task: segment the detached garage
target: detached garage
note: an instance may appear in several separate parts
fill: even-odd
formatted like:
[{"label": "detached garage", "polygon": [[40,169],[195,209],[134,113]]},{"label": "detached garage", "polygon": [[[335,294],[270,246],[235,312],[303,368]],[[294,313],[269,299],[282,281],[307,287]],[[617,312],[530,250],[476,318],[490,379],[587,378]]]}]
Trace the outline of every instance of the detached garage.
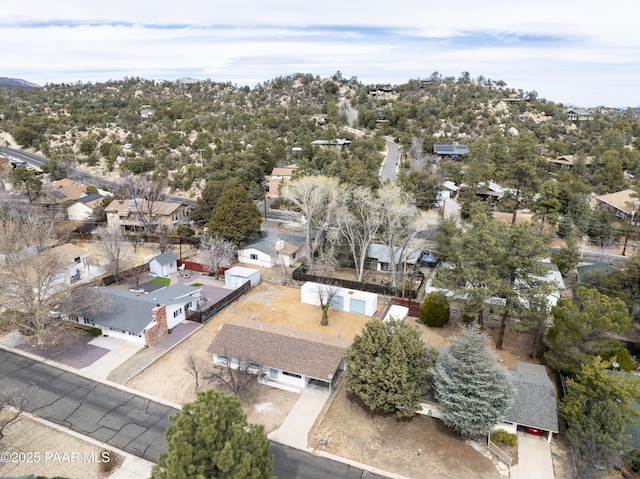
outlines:
[{"label": "detached garage", "polygon": [[229,269],[224,272],[225,280],[225,286],[236,289],[249,281],[253,287],[260,283],[260,271],[256,269],[236,266]]},{"label": "detached garage", "polygon": [[310,304],[320,306],[319,291],[323,288],[332,288],[337,290],[337,292],[331,301],[330,306],[333,309],[365,315],[370,317],[374,315],[377,309],[378,295],[375,293],[371,293],[357,290],[353,290],[311,282],[306,282],[301,289],[301,303]]}]

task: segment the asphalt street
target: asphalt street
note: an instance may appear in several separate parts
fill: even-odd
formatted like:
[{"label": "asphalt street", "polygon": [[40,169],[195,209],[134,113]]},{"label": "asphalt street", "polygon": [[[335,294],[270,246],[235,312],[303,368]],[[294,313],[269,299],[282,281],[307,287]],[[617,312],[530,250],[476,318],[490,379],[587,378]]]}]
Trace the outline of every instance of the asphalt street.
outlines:
[{"label": "asphalt street", "polygon": [[[168,417],[178,410],[171,407],[143,397],[78,375],[15,353],[0,349],[0,393],[15,391],[26,391],[27,400],[23,409],[31,413],[145,459],[156,462],[159,453],[166,450],[165,431],[169,424]],[[274,455],[274,474],[280,479],[316,479],[335,478],[354,479],[358,478],[383,479],[381,476],[332,460],[315,456],[303,451],[272,442],[271,450]]]}]

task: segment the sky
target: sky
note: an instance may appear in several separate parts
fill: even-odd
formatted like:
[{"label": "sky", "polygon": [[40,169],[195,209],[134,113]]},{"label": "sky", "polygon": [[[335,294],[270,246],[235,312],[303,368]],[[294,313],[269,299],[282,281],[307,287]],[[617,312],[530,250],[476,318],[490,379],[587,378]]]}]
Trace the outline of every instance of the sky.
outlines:
[{"label": "sky", "polygon": [[99,82],[134,77],[171,81],[183,77],[254,86],[267,80],[300,72],[326,77],[340,71],[346,79],[357,75],[359,82],[401,84],[409,80],[428,77],[434,72],[457,78],[464,72],[493,80],[504,80],[512,89],[538,92],[538,96],[555,102],[583,107],[640,107],[640,29],[637,25],[640,4],[635,0],[441,0],[437,2],[430,0],[322,0],[314,2],[277,0],[0,0],[0,76],[18,78],[42,85],[49,83]]}]

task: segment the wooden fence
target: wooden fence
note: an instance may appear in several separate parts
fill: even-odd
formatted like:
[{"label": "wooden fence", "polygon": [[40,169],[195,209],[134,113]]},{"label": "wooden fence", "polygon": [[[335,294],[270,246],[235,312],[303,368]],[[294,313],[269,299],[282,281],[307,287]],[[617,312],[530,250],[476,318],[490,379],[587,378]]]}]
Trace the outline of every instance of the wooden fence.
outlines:
[{"label": "wooden fence", "polygon": [[248,292],[251,287],[250,281],[247,281],[242,285],[231,293],[209,307],[202,311],[191,313],[186,319],[193,321],[199,322],[203,324],[210,320],[213,316]]},{"label": "wooden fence", "polygon": [[[183,264],[185,269],[202,273],[211,274],[211,265],[205,265],[200,263],[182,260],[178,260],[176,265],[180,268]],[[218,275],[224,275],[224,272],[231,268],[220,266]]]},{"label": "wooden fence", "polygon": [[504,462],[508,465],[511,466],[513,460],[511,456],[501,449],[494,443],[490,440],[490,435],[488,441],[488,446],[490,450],[494,453]]},{"label": "wooden fence", "polygon": [[414,301],[399,299],[401,298],[392,298],[390,304],[403,306],[409,308],[408,315],[412,317],[420,317],[420,303]]}]

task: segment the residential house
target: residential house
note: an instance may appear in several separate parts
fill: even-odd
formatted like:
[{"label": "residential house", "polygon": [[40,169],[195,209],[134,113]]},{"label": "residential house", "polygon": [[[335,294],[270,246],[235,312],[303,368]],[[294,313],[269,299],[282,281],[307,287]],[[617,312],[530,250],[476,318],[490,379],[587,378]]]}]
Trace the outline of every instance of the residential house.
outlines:
[{"label": "residential house", "polygon": [[95,218],[95,213],[102,204],[102,202],[105,197],[102,193],[98,192],[80,198],[76,201],[67,207],[67,215],[69,220],[74,221],[84,221]]},{"label": "residential house", "polygon": [[304,235],[300,235],[280,233],[263,232],[259,238],[242,243],[238,248],[238,262],[249,264],[267,268],[277,265],[283,264],[287,267],[291,267],[301,259],[305,254],[306,248]]},{"label": "residential house", "polygon": [[141,119],[149,119],[155,116],[156,112],[156,110],[155,109],[147,108],[142,108],[140,114]]},{"label": "residential house", "polygon": [[[391,263],[391,248],[386,245],[373,243],[368,246],[367,256],[371,269],[375,269],[377,271],[388,271]],[[394,263],[399,266],[401,271],[406,261],[407,266],[413,267],[420,261],[422,254],[422,250],[418,249],[396,248],[394,255]]]},{"label": "residential house", "polygon": [[285,167],[277,167],[273,169],[270,175],[264,177],[267,184],[266,198],[276,198],[280,196],[280,186],[289,182],[296,169],[296,165],[292,165]]},{"label": "residential house", "polygon": [[199,304],[202,300],[202,288],[180,284],[176,284],[144,294],[108,287],[99,288],[100,292],[105,295],[105,306],[99,311],[83,316],[69,318],[81,323],[101,329],[103,334],[127,340],[148,346],[154,345],[168,334],[181,322],[187,319],[190,311],[196,311]]},{"label": "residential house", "polygon": [[433,148],[434,154],[441,156],[450,156],[453,160],[459,156],[464,155],[469,153],[469,149],[466,145],[452,144],[434,144]]},{"label": "residential house", "polygon": [[343,339],[248,319],[241,319],[222,325],[206,352],[213,354],[213,360],[216,365],[235,368],[246,367],[248,371],[257,373],[259,381],[268,385],[300,393],[309,383],[326,386],[330,389],[334,385],[340,371],[345,369],[343,356],[351,341]]},{"label": "residential house", "polygon": [[583,158],[573,155],[563,155],[555,158],[548,158],[546,161],[550,164],[555,165],[557,169],[562,170],[572,170],[577,164],[581,163],[593,170],[594,164],[594,158],[591,156],[587,156]]},{"label": "residential house", "polygon": [[629,189],[624,190],[609,194],[596,196],[595,199],[598,205],[599,206],[607,209],[611,215],[623,221],[629,221],[636,213],[640,205],[640,199],[633,197],[634,191],[635,190]]},{"label": "residential house", "polygon": [[575,121],[583,121],[592,120],[591,114],[584,109],[576,108],[566,108],[562,112],[568,120]]},{"label": "residential house", "polygon": [[453,181],[447,180],[442,183],[442,189],[440,193],[440,198],[437,199],[455,198],[460,188],[460,187],[456,185]]},{"label": "residential house", "polygon": [[476,195],[487,201],[494,202],[500,199],[504,196],[505,191],[503,187],[496,183],[492,181],[488,181],[477,184],[478,190],[476,191]]},{"label": "residential house", "polygon": [[145,230],[145,220],[147,220],[152,231],[161,228],[165,228],[169,230],[175,230],[180,224],[184,224],[187,220],[186,213],[186,206],[180,203],[160,201],[156,201],[151,204],[146,200],[138,199],[132,200],[113,200],[105,209],[108,226],[119,229],[123,232],[141,232]]},{"label": "residential house", "polygon": [[[552,439],[553,433],[559,433],[556,390],[548,374],[545,366],[531,363],[516,361],[516,370],[506,370],[507,377],[513,389],[514,395],[512,404],[505,413],[503,419],[495,426],[494,430],[502,429],[514,434],[519,430],[526,428],[538,429],[545,432],[549,443]],[[443,408],[432,395],[421,402],[421,409],[417,413],[433,417],[442,418]]]},{"label": "residential house", "polygon": [[347,147],[351,142],[351,140],[343,139],[337,139],[333,140],[315,140],[310,143],[313,145],[318,146],[322,148],[338,150],[339,151]]},{"label": "residential house", "polygon": [[178,259],[174,253],[170,251],[158,255],[151,259],[149,263],[149,271],[152,276],[167,277],[178,271],[177,263]]},{"label": "residential house", "polygon": [[503,429],[514,433],[520,428],[532,428],[544,431],[547,436],[547,440],[551,442],[553,433],[559,432],[557,405],[557,397],[556,390],[550,378],[544,365],[516,361],[516,370],[507,370],[507,375],[514,391],[514,396],[512,405],[505,413],[503,421],[494,429]]},{"label": "residential house", "polygon": [[50,206],[61,206],[65,207],[86,196],[86,186],[68,178],[64,178],[59,180],[54,181],[44,184],[39,194],[33,203]]}]

